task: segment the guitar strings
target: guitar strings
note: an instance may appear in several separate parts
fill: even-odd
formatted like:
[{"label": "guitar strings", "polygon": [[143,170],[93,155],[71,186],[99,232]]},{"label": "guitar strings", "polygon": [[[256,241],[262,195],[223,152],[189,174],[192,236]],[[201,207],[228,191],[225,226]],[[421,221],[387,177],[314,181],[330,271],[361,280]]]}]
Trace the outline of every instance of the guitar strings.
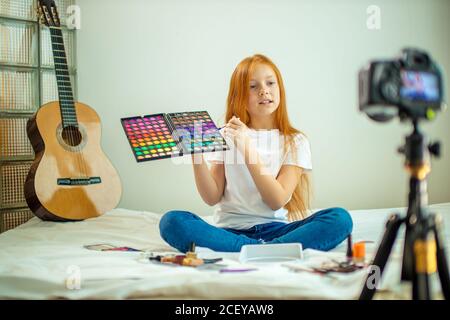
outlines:
[{"label": "guitar strings", "polygon": [[[83,177],[88,177],[87,163],[84,158],[82,144],[83,135],[81,133],[79,126],[73,125],[67,126],[69,143],[72,147],[76,153],[75,157],[78,167],[78,173],[79,171]],[[61,58],[63,62],[57,64],[63,64],[66,68],[68,77],[69,86],[71,94],[71,99],[66,99],[65,103],[71,104],[75,113],[74,116],[76,121],[76,110],[75,103],[73,97],[72,85],[69,72],[68,71],[67,61],[67,57],[65,53],[65,49],[63,37],[62,30],[58,28],[50,28],[50,36],[52,37],[60,38],[60,43],[58,43],[52,39],[52,44],[56,43],[62,45],[63,51],[58,51],[62,53],[58,55],[57,51],[53,51],[55,57]],[[64,111],[65,107],[61,108],[63,116],[72,116],[71,114]],[[56,73],[57,68],[55,64],[55,76],[59,76]],[[65,125],[63,123],[63,130],[65,129]],[[59,91],[64,91],[61,87]],[[60,95],[60,101],[63,100]],[[66,100],[71,100],[70,102]],[[52,33],[52,29],[54,32]],[[57,50],[56,48],[53,49]]]},{"label": "guitar strings", "polygon": [[[65,103],[66,103],[65,98],[62,93],[63,93],[63,86],[58,78],[58,68],[59,62],[57,63],[56,61],[60,56],[57,51],[56,44],[59,44],[56,39],[60,36],[57,34],[53,34],[56,33],[51,30],[57,30],[51,27],[49,31],[50,34],[53,51],[55,67],[55,75],[57,80],[59,97],[60,105],[62,120],[62,130],[63,140],[68,139],[69,145],[73,147],[74,145],[74,138],[70,126],[66,124],[64,120],[69,115],[67,115]],[[78,165],[77,171],[81,171],[81,164],[80,160],[77,155],[75,155],[76,165]]]}]

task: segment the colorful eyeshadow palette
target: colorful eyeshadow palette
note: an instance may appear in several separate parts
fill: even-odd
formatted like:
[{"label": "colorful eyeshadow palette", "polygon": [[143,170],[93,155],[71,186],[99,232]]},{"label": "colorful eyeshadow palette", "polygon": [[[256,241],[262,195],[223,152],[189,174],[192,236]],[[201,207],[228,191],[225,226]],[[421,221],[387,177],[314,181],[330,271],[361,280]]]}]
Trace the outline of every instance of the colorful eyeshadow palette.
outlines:
[{"label": "colorful eyeshadow palette", "polygon": [[164,113],[124,118],[121,119],[122,125],[137,162],[180,156],[187,154],[220,151],[229,149],[223,137],[209,115],[207,111],[193,111],[195,112]]}]

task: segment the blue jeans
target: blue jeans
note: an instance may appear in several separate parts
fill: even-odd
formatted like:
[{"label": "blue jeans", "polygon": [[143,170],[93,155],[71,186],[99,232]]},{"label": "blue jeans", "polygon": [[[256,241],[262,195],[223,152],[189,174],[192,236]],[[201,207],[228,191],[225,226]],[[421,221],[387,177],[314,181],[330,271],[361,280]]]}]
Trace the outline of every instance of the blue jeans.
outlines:
[{"label": "blue jeans", "polygon": [[161,218],[159,226],[161,236],[168,244],[182,252],[188,252],[190,243],[194,242],[197,246],[210,248],[215,251],[228,252],[239,252],[242,246],[247,244],[278,243],[301,243],[304,249],[309,248],[326,251],[332,249],[342,242],[352,231],[353,223],[349,213],[343,208],[330,208],[321,210],[302,220],[289,223],[277,222],[256,225],[248,229],[241,230],[226,228],[220,228],[210,225],[198,216],[190,212],[173,210],[168,212]]}]

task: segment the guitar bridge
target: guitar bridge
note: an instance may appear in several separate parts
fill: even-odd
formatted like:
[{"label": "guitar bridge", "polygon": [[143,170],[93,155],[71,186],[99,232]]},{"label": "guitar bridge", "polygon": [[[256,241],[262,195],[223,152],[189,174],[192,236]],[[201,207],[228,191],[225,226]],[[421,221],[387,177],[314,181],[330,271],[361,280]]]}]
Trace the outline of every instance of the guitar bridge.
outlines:
[{"label": "guitar bridge", "polygon": [[57,180],[57,184],[60,185],[73,186],[86,185],[97,184],[101,183],[101,178],[99,177],[90,177],[88,178],[58,178]]}]

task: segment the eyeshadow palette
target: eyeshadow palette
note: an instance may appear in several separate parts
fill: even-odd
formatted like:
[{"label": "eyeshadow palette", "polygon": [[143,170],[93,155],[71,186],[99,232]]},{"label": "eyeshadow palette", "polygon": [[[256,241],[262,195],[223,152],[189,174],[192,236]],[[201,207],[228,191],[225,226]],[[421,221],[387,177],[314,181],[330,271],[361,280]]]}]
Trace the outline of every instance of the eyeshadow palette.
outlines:
[{"label": "eyeshadow palette", "polygon": [[229,149],[223,137],[209,115],[207,111],[194,111],[192,112],[164,113],[124,118],[121,119],[122,125],[137,162],[180,156],[187,154],[220,151]]}]

